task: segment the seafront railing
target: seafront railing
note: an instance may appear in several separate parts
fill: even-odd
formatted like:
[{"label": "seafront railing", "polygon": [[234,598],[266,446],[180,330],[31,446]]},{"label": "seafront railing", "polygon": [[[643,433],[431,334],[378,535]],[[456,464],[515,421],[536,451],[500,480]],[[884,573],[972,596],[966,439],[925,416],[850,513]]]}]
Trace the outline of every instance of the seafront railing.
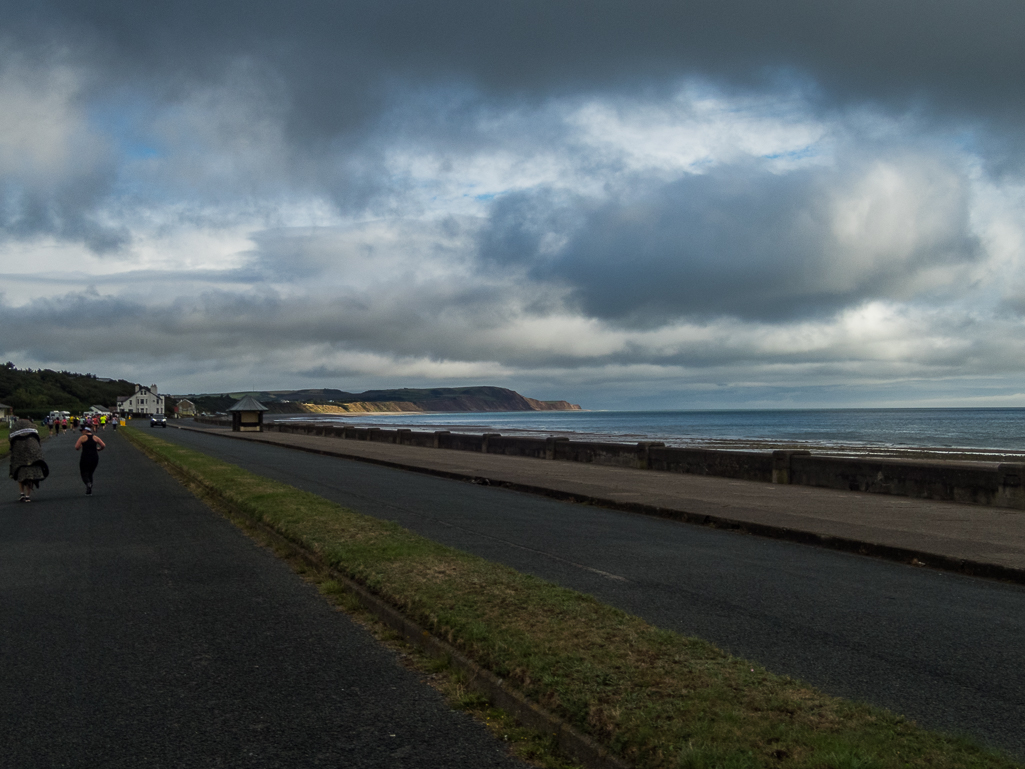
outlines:
[{"label": "seafront railing", "polygon": [[877,458],[854,458],[819,456],[801,450],[746,451],[669,447],[655,441],[632,444],[574,441],[563,437],[536,437],[504,436],[498,433],[470,434],[441,431],[430,432],[290,421],[267,424],[263,429],[285,433],[533,458],[541,460],[579,462],[662,472],[694,474],[780,484],[792,484],[1025,510],[1025,464],[942,460],[932,461]]}]

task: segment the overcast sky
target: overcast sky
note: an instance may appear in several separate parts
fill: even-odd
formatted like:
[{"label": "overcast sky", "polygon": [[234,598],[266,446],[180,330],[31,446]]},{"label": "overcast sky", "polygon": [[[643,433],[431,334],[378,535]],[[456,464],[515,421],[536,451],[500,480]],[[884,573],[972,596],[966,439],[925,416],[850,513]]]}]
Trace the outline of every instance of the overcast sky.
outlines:
[{"label": "overcast sky", "polygon": [[0,1],[0,357],[22,367],[49,367],[125,378],[177,393],[316,387],[347,389],[493,384],[593,408],[698,408],[940,405],[1025,407],[1025,6],[1020,0],[835,2],[831,0],[614,0],[182,2]]}]

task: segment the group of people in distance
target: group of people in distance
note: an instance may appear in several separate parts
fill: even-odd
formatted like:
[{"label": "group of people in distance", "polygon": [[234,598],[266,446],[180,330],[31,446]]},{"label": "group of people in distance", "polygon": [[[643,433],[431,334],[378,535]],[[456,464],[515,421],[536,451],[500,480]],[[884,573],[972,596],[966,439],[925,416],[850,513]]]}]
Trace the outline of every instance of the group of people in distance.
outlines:
[{"label": "group of people in distance", "polygon": [[[43,423],[48,429],[50,436],[71,430],[80,429],[83,425],[91,427],[94,433],[98,430],[105,430],[108,420],[108,414],[95,414],[81,417],[64,415],[56,412],[44,418]],[[117,420],[114,416],[109,419],[113,424],[116,431],[117,425]]]},{"label": "group of people in distance", "polygon": [[[11,427],[9,435],[10,449],[10,477],[18,483],[21,502],[30,502],[32,492],[49,474],[49,468],[43,457],[39,432],[34,423],[27,419],[18,419]],[[96,429],[105,429],[97,422],[93,424],[92,419],[84,417],[77,421],[82,433],[73,448],[81,453],[79,465],[81,478],[86,488],[85,495],[92,495],[93,475],[98,464],[98,453],[106,448],[105,444],[95,433]],[[50,434],[54,436],[54,426],[50,424]],[[63,429],[67,429],[67,420],[63,420]],[[61,426],[57,425],[56,434],[60,434]]]}]

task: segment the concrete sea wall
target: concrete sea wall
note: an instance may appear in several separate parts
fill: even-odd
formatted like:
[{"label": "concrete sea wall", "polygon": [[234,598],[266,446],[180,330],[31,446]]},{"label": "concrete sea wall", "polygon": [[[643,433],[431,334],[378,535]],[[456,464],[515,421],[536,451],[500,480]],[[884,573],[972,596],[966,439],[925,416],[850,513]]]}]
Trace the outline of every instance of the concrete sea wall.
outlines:
[{"label": "concrete sea wall", "polygon": [[1025,510],[1025,464],[938,461],[932,462],[889,459],[824,457],[801,451],[751,452],[669,447],[653,442],[630,444],[573,441],[562,437],[536,438],[454,433],[447,431],[423,432],[406,429],[391,430],[333,425],[313,422],[277,422],[264,428],[287,433],[534,458],[542,460],[579,462],[663,472],[695,474],[781,484],[795,484]]}]

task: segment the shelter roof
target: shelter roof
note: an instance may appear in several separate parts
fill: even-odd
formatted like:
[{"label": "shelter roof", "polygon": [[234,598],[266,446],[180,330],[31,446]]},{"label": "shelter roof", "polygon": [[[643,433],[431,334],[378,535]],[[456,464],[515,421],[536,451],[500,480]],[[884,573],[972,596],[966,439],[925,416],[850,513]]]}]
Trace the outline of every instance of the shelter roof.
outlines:
[{"label": "shelter roof", "polygon": [[228,412],[257,411],[266,411],[269,409],[251,396],[246,396],[232,406],[227,409]]}]

